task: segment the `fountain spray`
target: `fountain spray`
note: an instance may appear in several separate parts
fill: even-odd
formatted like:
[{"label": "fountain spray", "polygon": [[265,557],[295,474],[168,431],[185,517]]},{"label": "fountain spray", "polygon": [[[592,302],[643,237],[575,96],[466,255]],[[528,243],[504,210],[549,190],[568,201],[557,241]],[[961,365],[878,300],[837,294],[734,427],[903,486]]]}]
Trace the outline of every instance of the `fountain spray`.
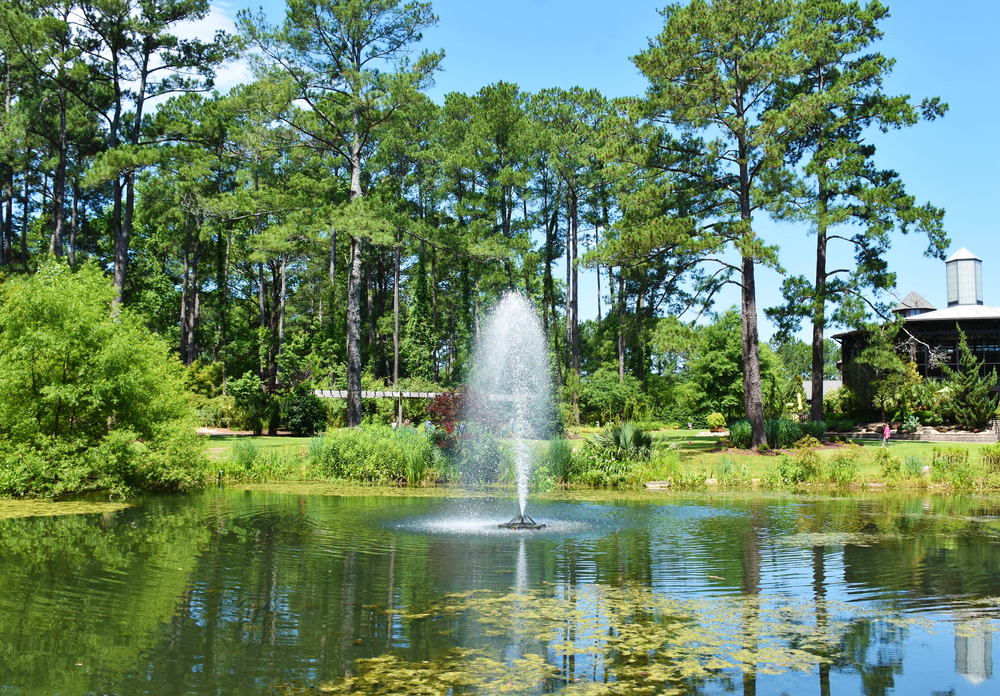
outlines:
[{"label": "fountain spray", "polygon": [[477,396],[470,408],[475,412],[470,415],[482,425],[512,439],[520,514],[504,527],[524,529],[542,527],[525,514],[532,467],[532,451],[528,440],[544,436],[551,410],[551,387],[548,364],[548,349],[536,311],[527,299],[511,291],[504,295],[488,317],[477,348],[471,383],[472,392]]}]

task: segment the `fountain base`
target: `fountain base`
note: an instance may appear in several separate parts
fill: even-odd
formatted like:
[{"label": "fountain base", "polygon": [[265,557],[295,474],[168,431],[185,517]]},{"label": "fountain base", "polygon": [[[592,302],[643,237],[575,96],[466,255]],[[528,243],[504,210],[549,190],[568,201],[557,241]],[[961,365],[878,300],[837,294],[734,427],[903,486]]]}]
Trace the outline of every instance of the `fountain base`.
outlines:
[{"label": "fountain base", "polygon": [[510,522],[499,524],[498,528],[504,529],[525,530],[538,530],[543,528],[547,525],[536,523],[533,519],[528,516],[523,514],[518,514]]}]

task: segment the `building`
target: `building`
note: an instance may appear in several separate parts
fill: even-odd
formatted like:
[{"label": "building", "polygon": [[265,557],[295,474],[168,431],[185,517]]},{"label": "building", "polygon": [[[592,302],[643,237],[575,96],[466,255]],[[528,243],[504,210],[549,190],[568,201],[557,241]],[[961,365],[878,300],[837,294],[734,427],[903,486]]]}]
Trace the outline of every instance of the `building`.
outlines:
[{"label": "building", "polygon": [[[983,305],[982,259],[963,247],[946,260],[947,308],[938,310],[917,292],[910,292],[892,311],[905,319],[904,328],[897,337],[897,349],[908,354],[923,378],[943,378],[942,363],[955,370],[958,363],[959,327],[966,335],[968,347],[976,358],[984,363],[982,370],[983,377],[995,368],[1000,375],[1000,308]],[[834,336],[842,344],[842,365],[846,365],[866,347],[866,337],[863,331],[852,331]]]}]

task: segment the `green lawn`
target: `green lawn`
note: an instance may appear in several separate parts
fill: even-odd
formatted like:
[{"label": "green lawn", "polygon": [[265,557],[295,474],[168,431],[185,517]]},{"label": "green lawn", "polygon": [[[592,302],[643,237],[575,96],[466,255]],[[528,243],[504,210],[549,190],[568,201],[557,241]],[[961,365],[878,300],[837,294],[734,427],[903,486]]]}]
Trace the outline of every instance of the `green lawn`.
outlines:
[{"label": "green lawn", "polygon": [[[660,431],[656,434],[661,441],[677,445],[682,469],[691,472],[704,472],[710,477],[714,475],[720,456],[729,456],[739,465],[746,464],[754,478],[761,477],[775,461],[776,454],[772,453],[761,455],[742,453],[727,453],[720,450],[720,436],[698,437],[698,433],[705,430],[685,430]],[[228,459],[233,445],[238,440],[250,440],[267,453],[278,452],[285,461],[292,461],[306,454],[310,437],[274,436],[212,435],[207,437],[208,441],[207,448],[210,459],[220,461]],[[979,466],[979,450],[984,445],[976,443],[940,443],[890,440],[889,448],[897,457],[904,458],[910,455],[920,455],[929,465],[934,447],[960,447],[970,450],[970,464]],[[880,471],[871,461],[862,461],[859,472],[862,478],[878,477]],[[880,440],[855,440],[871,454],[882,445]],[[583,432],[580,439],[570,440],[575,448],[581,446],[585,440],[593,436],[594,432]],[[828,460],[837,454],[837,449],[820,450],[821,457]],[[531,444],[532,449],[538,450],[547,446],[547,441],[536,441]]]},{"label": "green lawn", "polygon": [[208,435],[207,451],[210,459],[221,461],[229,458],[232,447],[235,442],[241,440],[252,440],[260,449],[269,453],[274,452],[280,453],[283,458],[290,458],[294,456],[302,456],[307,452],[308,443],[311,438],[307,437],[279,436],[222,435]]},{"label": "green lawn", "polygon": [[[678,444],[681,465],[685,470],[694,472],[704,471],[712,475],[719,458],[726,453],[719,450],[721,437],[695,437],[700,430],[673,430],[657,432],[658,437],[669,442]],[[958,447],[969,450],[971,464],[977,467],[980,461],[979,452],[984,443],[959,443],[912,441],[894,441],[890,439],[889,448],[893,454],[902,459],[911,455],[920,455],[929,465],[934,448]],[[773,463],[776,455],[772,453],[762,455],[733,453],[726,455],[732,457],[737,465],[746,464],[755,478],[761,476],[769,465]],[[882,445],[881,439],[861,439],[853,440],[871,454]],[[867,461],[860,468],[860,476],[865,477],[876,476],[879,472],[878,467]],[[838,449],[825,449],[820,451],[821,458],[830,459],[837,454]]]}]

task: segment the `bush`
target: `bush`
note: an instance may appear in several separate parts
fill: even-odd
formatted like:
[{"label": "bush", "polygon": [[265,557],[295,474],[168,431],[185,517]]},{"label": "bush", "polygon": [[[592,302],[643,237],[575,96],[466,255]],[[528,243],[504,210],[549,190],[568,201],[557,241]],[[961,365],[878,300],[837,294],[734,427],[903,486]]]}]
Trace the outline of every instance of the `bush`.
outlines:
[{"label": "bush", "polygon": [[731,446],[737,449],[750,449],[752,442],[752,427],[748,420],[739,420],[729,425],[729,441]]},{"label": "bush", "polygon": [[828,474],[830,482],[839,485],[846,485],[852,483],[858,478],[859,472],[857,452],[841,450],[828,464]]},{"label": "bush", "polygon": [[706,419],[709,428],[714,429],[724,428],[726,424],[726,418],[720,413],[716,412],[708,415]]},{"label": "bush", "polygon": [[402,428],[395,432],[389,426],[365,426],[327,432],[322,438],[320,443],[310,448],[315,459],[312,464],[316,471],[327,478],[376,483],[416,483],[434,462],[433,447],[429,436],[413,428]]},{"label": "bush", "polygon": [[230,481],[261,483],[302,479],[305,474],[301,465],[297,466],[295,462],[283,458],[279,452],[265,451],[253,440],[246,438],[240,438],[233,444],[229,459],[223,462],[220,468],[224,478]]},{"label": "bush", "polygon": [[935,412],[923,410],[917,410],[912,413],[917,419],[919,423],[924,426],[937,426],[943,424],[943,419],[941,415]]},{"label": "bush", "polygon": [[955,446],[951,447],[934,447],[932,451],[932,458],[931,471],[934,481],[950,483],[954,488],[968,488],[973,486],[975,481],[974,473],[969,462],[969,451],[965,448]]},{"label": "bush", "polygon": [[255,435],[260,435],[263,431],[264,425],[269,421],[271,411],[270,400],[264,391],[262,382],[259,376],[251,371],[236,380],[230,380],[228,387],[229,394],[233,397],[235,414],[234,423],[251,431]]},{"label": "bush", "polygon": [[902,427],[903,431],[907,433],[915,433],[920,426],[920,421],[912,412],[905,417]]},{"label": "bush", "polygon": [[296,435],[305,435],[310,436],[325,429],[327,417],[327,412],[322,399],[304,388],[300,388],[285,398],[283,405],[285,423],[287,428]]},{"label": "bush", "polygon": [[816,450],[807,444],[803,446],[797,447],[795,453],[790,457],[783,455],[778,457],[769,475],[765,477],[771,485],[794,484],[817,480],[821,470],[822,462]]},{"label": "bush", "polygon": [[904,460],[904,468],[908,477],[913,478],[919,478],[923,476],[923,469],[926,464],[922,456],[918,455],[907,455]]},{"label": "bush", "polygon": [[591,442],[593,446],[603,451],[606,455],[616,459],[649,458],[653,442],[653,436],[638,427],[633,422],[625,422],[612,424],[596,435]]},{"label": "bush", "polygon": [[875,463],[879,467],[881,475],[884,479],[891,480],[899,477],[902,470],[902,462],[899,457],[894,456],[888,448],[880,448],[876,451],[874,459]]},{"label": "bush", "polygon": [[793,446],[796,442],[800,440],[803,432],[800,424],[787,418],[765,419],[765,431],[768,444],[771,449],[785,449]]},{"label": "bush", "polygon": [[[786,418],[765,420],[765,432],[768,448],[773,449],[786,449],[791,447],[802,438],[803,430],[798,423]],[[729,425],[729,442],[735,449],[750,449],[752,441],[752,426],[748,420],[742,419]]]},{"label": "bush", "polygon": [[824,421],[806,421],[798,424],[803,435],[808,435],[819,441],[823,441],[825,439],[825,435],[827,428],[827,423]]},{"label": "bush", "polygon": [[179,489],[199,484],[205,476],[203,444],[195,435],[196,412],[184,388],[184,370],[163,340],[147,331],[127,308],[113,308],[113,287],[98,268],[87,264],[75,272],[59,261],[43,261],[36,274],[7,279],[0,289],[0,495],[19,496],[56,495],[71,491],[106,489],[121,495],[139,489]]},{"label": "bush", "polygon": [[545,468],[550,475],[559,482],[568,482],[572,474],[573,454],[572,447],[568,439],[556,439],[551,441],[547,450],[539,462],[540,468]]},{"label": "bush", "polygon": [[989,473],[996,473],[1000,472],[1000,443],[992,445],[984,445],[980,450],[980,458],[983,465]]}]

